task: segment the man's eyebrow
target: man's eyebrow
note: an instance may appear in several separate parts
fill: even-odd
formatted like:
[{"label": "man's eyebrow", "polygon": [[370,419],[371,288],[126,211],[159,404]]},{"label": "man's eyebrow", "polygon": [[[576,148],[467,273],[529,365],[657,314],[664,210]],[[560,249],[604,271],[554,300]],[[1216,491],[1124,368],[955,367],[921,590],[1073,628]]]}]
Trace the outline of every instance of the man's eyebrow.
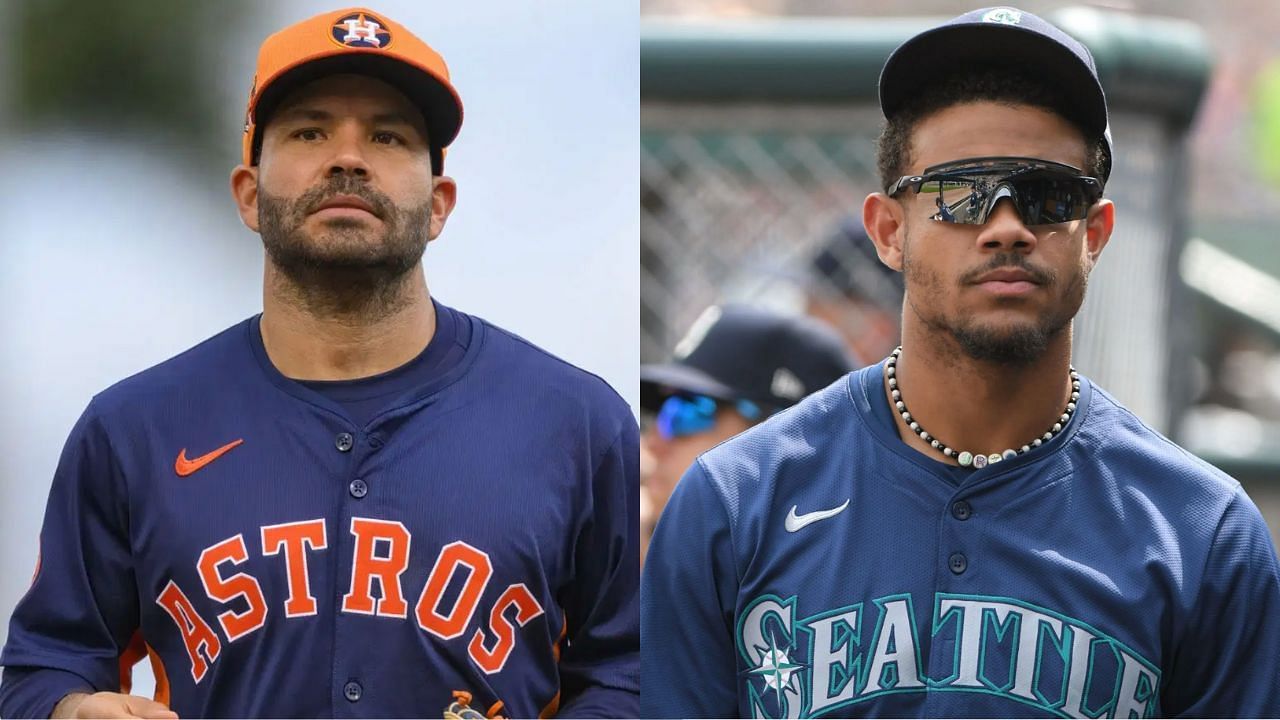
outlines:
[{"label": "man's eyebrow", "polygon": [[420,123],[409,115],[399,112],[382,113],[376,114],[372,118],[374,125],[396,124],[417,127]]},{"label": "man's eyebrow", "polygon": [[[334,119],[334,115],[324,110],[303,106],[299,106],[286,109],[278,113],[278,117],[285,120],[322,121],[329,121]],[[372,123],[376,125],[402,125],[416,128],[421,122],[407,113],[396,111],[374,114],[371,119]]]},{"label": "man's eyebrow", "polygon": [[314,108],[302,107],[292,107],[277,113],[279,118],[289,120],[324,121],[332,120],[333,116],[331,113]]}]

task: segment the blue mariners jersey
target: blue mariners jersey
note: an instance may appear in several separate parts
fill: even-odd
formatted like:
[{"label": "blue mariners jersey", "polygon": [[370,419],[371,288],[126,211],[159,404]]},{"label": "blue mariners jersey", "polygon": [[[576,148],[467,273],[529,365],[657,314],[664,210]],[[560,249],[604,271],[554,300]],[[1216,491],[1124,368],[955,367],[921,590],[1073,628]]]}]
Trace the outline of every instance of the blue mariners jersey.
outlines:
[{"label": "blue mariners jersey", "polygon": [[131,665],[149,655],[157,677],[157,696],[181,716],[438,717],[464,691],[479,713],[506,716],[634,714],[638,711],[637,427],[629,408],[604,382],[477,318],[456,313],[471,341],[455,363],[387,404],[364,425],[354,423],[334,400],[278,373],[265,354],[255,317],[94,397],[71,434],[55,475],[41,538],[41,561],[32,587],[15,610],[1,661],[0,716],[45,715],[70,690],[128,692]]},{"label": "blue mariners jersey", "polygon": [[1262,516],[1237,483],[1162,437],[1084,379],[1076,414],[1062,433],[1030,453],[974,471],[954,468],[916,451],[899,439],[883,388],[883,364],[851,374],[784,413],[704,454],[683,478],[661,518],[647,556],[642,585],[642,715],[656,717],[946,717],[1143,717],[1166,716],[1272,717],[1280,713],[1280,572]]}]

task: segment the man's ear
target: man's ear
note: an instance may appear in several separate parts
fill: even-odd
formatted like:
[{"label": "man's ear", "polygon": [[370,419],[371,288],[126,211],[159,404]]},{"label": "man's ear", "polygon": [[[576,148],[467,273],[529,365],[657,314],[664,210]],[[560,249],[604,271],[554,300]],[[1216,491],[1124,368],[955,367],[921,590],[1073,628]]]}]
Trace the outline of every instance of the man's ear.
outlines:
[{"label": "man's ear", "polygon": [[863,211],[863,222],[865,230],[875,246],[878,256],[883,263],[894,270],[903,271],[903,240],[905,236],[905,215],[901,202],[883,193],[872,193],[864,200]]},{"label": "man's ear", "polygon": [[255,166],[238,165],[231,173],[230,182],[231,192],[242,220],[245,225],[255,232],[259,232],[258,215],[258,179],[259,167]]},{"label": "man's ear", "polygon": [[449,216],[455,207],[457,198],[457,184],[451,177],[441,175],[432,178],[433,184],[431,210],[428,232],[428,241],[436,239],[442,232]]},{"label": "man's ear", "polygon": [[1108,243],[1114,229],[1115,215],[1115,207],[1111,200],[1103,199],[1091,206],[1086,219],[1086,227],[1085,248],[1090,269],[1096,263],[1102,251]]}]

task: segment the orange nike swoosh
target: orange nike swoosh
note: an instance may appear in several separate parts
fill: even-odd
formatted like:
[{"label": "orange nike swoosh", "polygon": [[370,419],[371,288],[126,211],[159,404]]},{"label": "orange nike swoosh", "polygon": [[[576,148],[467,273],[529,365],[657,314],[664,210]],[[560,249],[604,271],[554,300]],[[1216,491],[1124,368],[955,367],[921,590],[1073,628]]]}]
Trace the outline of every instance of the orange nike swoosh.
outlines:
[{"label": "orange nike swoosh", "polygon": [[181,450],[175,462],[175,472],[182,477],[189,476],[236,447],[243,443],[243,439],[238,439],[206,454],[194,459],[187,459],[185,447]]}]

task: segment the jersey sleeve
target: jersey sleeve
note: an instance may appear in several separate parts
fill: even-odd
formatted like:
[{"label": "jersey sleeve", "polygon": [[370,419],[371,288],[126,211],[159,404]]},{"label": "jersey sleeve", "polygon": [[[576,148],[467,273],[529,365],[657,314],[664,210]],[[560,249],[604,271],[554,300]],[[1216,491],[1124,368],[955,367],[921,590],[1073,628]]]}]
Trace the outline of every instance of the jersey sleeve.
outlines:
[{"label": "jersey sleeve", "polygon": [[638,527],[639,449],[638,429],[628,410],[621,432],[604,455],[592,477],[592,512],[576,540],[574,554],[574,582],[563,597],[568,641],[561,655],[560,670],[563,703],[557,715],[563,717],[635,717],[639,711],[639,663],[640,649],[638,595],[639,573]]},{"label": "jersey sleeve", "polygon": [[693,465],[678,484],[657,525],[645,563],[641,595],[642,630],[641,641],[643,648],[641,717],[658,718],[738,717],[735,646],[732,639],[738,577],[734,560],[729,519],[723,502],[699,461]]},{"label": "jersey sleeve", "polygon": [[1161,703],[1163,713],[1170,717],[1280,717],[1280,696],[1275,689],[1280,673],[1280,575],[1275,549],[1263,517],[1242,490],[1238,489],[1221,520],[1202,577],[1200,593],[1184,636],[1179,642]]},{"label": "jersey sleeve", "polygon": [[40,536],[40,559],[32,585],[15,609],[0,662],[6,668],[0,688],[0,717],[48,716],[58,700],[73,691],[119,691],[120,678],[119,657],[138,625],[139,610],[129,547],[127,504],[121,476],[100,418],[91,403],[71,432],[55,472]]}]

